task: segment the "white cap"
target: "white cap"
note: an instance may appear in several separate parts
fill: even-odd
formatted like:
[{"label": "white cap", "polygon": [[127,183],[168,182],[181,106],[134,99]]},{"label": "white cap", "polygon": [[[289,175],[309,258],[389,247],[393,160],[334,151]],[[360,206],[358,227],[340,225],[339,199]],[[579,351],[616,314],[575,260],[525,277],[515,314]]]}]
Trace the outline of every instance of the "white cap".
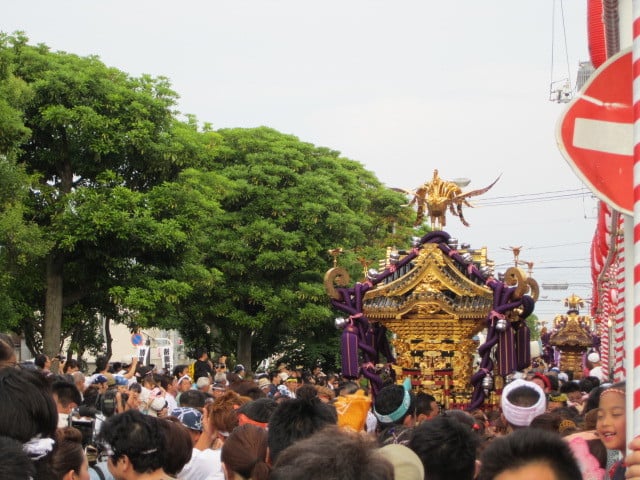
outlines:
[{"label": "white cap", "polygon": [[596,363],[600,362],[600,357],[597,352],[592,352],[587,356],[587,360],[592,363]]}]

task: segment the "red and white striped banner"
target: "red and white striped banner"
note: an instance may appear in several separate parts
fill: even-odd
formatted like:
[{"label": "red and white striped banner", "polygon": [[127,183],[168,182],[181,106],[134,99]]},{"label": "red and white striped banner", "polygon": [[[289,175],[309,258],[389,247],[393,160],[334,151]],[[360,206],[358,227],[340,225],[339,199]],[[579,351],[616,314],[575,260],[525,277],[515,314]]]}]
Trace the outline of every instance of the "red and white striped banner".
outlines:
[{"label": "red and white striped banner", "polygon": [[640,290],[640,0],[632,0],[633,29],[632,64],[633,86],[633,197],[633,264],[634,268],[633,275],[633,331],[626,334],[633,334],[633,375],[628,375],[627,382],[632,379],[633,385],[627,385],[627,412],[629,412],[629,394],[633,391],[633,436],[640,434]]}]

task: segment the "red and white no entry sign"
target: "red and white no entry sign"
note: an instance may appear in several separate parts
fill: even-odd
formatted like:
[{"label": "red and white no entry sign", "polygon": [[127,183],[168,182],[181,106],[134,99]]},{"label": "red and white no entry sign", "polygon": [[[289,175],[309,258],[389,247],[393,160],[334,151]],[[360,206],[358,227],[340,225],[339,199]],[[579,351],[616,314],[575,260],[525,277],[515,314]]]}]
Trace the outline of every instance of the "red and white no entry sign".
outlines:
[{"label": "red and white no entry sign", "polygon": [[610,58],[597,69],[574,100],[570,103],[558,122],[556,136],[560,151],[576,173],[591,189],[597,196],[617,210],[630,215],[633,211],[633,131],[632,88],[632,51],[628,49]]}]

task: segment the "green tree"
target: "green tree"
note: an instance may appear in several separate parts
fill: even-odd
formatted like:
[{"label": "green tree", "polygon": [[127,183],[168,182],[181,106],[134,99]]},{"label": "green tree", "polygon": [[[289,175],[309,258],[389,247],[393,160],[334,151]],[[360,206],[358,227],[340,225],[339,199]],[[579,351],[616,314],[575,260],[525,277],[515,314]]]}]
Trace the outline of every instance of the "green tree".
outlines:
[{"label": "green tree", "polygon": [[220,199],[224,213],[213,219],[211,258],[224,276],[224,282],[217,287],[218,300],[208,312],[208,322],[218,330],[233,333],[237,344],[238,361],[251,365],[253,338],[260,338],[257,355],[266,356],[282,336],[302,337],[332,319],[332,311],[323,288],[323,275],[332,262],[328,249],[340,247],[346,251],[344,263],[359,279],[362,268],[357,260],[365,247],[377,247],[378,258],[384,253],[383,246],[410,236],[408,211],[400,205],[405,201],[400,195],[387,189],[358,162],[341,157],[338,152],[302,142],[295,137],[264,127],[255,129],[232,129],[218,131],[224,141],[218,150],[217,171],[233,182],[233,187]]},{"label": "green tree", "polygon": [[[181,241],[171,222],[151,226],[153,215],[145,212],[143,193],[165,181],[175,179],[180,169],[191,160],[180,140],[173,135],[176,122],[172,110],[176,97],[166,78],[133,78],[116,69],[107,67],[95,57],[84,58],[62,52],[51,52],[45,45],[29,46],[24,36],[4,37],[0,50],[0,58],[11,57],[11,75],[29,90],[28,100],[22,106],[24,124],[31,134],[20,146],[17,158],[25,167],[26,173],[38,179],[38,187],[30,190],[26,214],[34,219],[48,248],[41,261],[29,267],[31,274],[40,278],[30,290],[31,309],[42,313],[42,350],[51,356],[59,351],[63,322],[63,309],[73,306],[84,315],[95,315],[97,310],[113,313],[119,309],[109,298],[108,291],[118,279],[118,271],[114,272],[114,265],[134,265],[145,264],[135,255],[148,250],[157,255],[160,248],[168,249],[177,248],[169,243]],[[92,221],[87,222],[84,205],[96,206]],[[123,233],[123,224],[140,228]]]}]

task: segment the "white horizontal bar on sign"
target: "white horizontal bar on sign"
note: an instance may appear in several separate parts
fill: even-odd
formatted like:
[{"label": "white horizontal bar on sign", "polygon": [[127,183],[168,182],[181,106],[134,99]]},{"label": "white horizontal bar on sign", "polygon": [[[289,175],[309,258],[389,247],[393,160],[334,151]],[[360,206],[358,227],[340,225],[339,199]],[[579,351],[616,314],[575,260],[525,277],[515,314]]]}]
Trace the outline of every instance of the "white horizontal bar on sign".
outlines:
[{"label": "white horizontal bar on sign", "polygon": [[622,123],[582,118],[576,118],[574,131],[573,142],[574,147],[613,154],[633,156],[633,123]]}]

